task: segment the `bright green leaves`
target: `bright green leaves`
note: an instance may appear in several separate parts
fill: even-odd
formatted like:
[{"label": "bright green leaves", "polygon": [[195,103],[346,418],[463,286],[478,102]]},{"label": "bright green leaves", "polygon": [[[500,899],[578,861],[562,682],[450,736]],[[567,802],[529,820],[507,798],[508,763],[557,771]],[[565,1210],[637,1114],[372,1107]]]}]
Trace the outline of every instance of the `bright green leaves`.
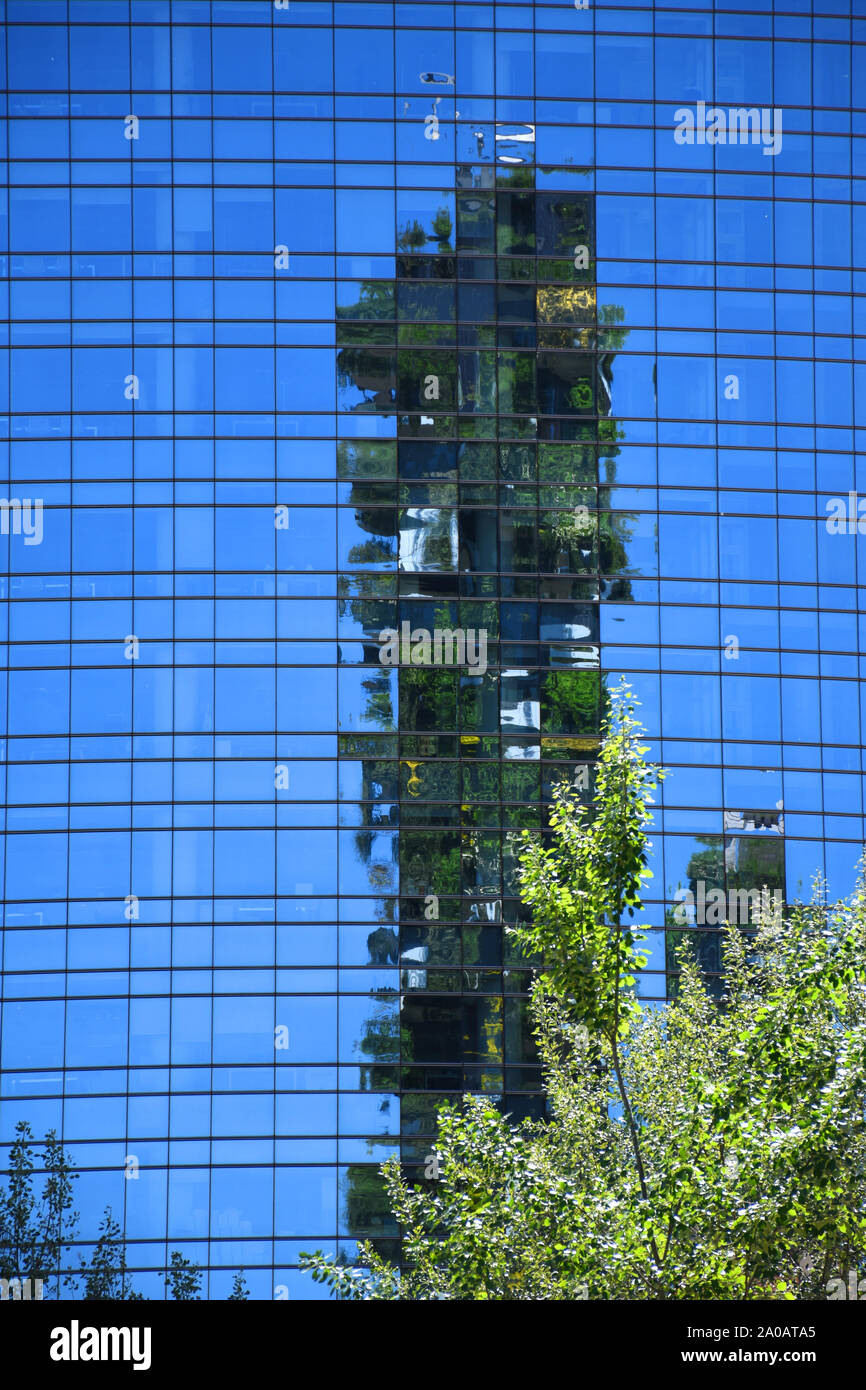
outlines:
[{"label": "bright green leaves", "polygon": [[647,961],[635,948],[633,935],[622,927],[623,918],[640,906],[641,885],[650,875],[646,865],[646,831],[652,792],[664,773],[642,760],[646,750],[625,682],[611,691],[611,710],[603,726],[593,805],[585,808],[567,782],[556,787],[550,817],[551,843],[547,846],[527,838],[520,869],[521,896],[533,911],[532,923],[516,928],[514,934],[524,953],[543,957],[545,982],[558,996],[572,1001],[576,1014],[605,1036],[625,1036],[636,1006],[631,995],[635,972]]},{"label": "bright green leaves", "polygon": [[724,998],[716,1002],[693,958],[683,953],[677,997],[661,1009],[640,1010],[632,985],[643,958],[624,922],[645,884],[650,795],[661,774],[648,764],[626,688],[619,689],[604,733],[593,804],[584,810],[574,790],[562,786],[553,803],[548,840],[527,844],[521,861],[521,892],[533,919],[516,933],[523,950],[543,961],[531,1006],[549,1103],[549,1122],[513,1124],[482,1096],[442,1110],[434,1144],[440,1177],[420,1189],[410,1187],[395,1160],[383,1169],[392,1210],[403,1232],[404,1266],[396,1270],[366,1245],[354,1270],[315,1257],[306,1264],[342,1298],[421,1300],[694,1299],[700,1300],[813,1299],[827,1297],[828,1283],[866,1265],[866,882],[846,903],[795,905],[783,920],[767,919],[752,935],[733,927],[724,931]]}]

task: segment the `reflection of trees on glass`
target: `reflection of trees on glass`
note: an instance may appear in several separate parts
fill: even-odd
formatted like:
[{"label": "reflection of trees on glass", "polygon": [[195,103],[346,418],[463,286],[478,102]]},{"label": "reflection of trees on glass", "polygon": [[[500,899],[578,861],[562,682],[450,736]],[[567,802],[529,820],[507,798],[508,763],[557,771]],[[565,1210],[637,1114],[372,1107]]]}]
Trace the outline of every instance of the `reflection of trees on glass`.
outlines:
[{"label": "reflection of trees on glass", "polygon": [[[519,998],[507,997],[501,974],[486,974],[475,941],[482,933],[490,973],[515,964],[503,949],[501,922],[514,887],[515,830],[542,823],[552,779],[593,758],[607,694],[600,672],[598,601],[604,575],[604,594],[629,599],[631,517],[610,508],[621,430],[611,411],[614,359],[627,337],[622,308],[597,304],[594,196],[579,189],[536,189],[531,163],[458,169],[457,188],[432,199],[406,192],[395,229],[396,279],[339,286],[337,361],[340,411],[395,416],[396,441],[343,441],[337,453],[342,502],[354,521],[344,527],[346,566],[377,567],[381,573],[350,576],[340,591],[341,660],[376,663],[381,628],[486,628],[491,646],[490,669],[484,674],[401,665],[387,692],[373,671],[363,677],[370,729],[397,730],[398,799],[389,814],[399,826],[399,928],[377,928],[369,947],[381,965],[399,966],[404,1005],[401,1028],[412,1036],[403,1060],[403,1090],[451,1093],[465,1085],[500,1094],[504,1059],[517,1066],[530,1060]],[[441,921],[423,920],[425,899],[433,893],[441,904]],[[394,699],[394,725],[384,721]],[[471,992],[496,1002],[481,1005]]]},{"label": "reflection of trees on glass", "polygon": [[600,722],[600,683],[598,672],[581,670],[562,670],[544,673],[541,685],[541,708],[542,726],[545,732],[553,734],[576,734],[584,736],[597,733]]},{"label": "reflection of trees on glass", "polygon": [[[695,836],[695,841],[705,847],[691,855],[687,867],[687,882],[681,886],[691,892],[693,904],[717,890],[725,894],[726,907],[734,902],[732,894],[741,892],[740,924],[748,930],[741,913],[751,910],[751,904],[764,889],[771,895],[778,890],[784,893],[784,842],[777,836]],[[690,941],[701,969],[715,974],[722,970],[721,950],[722,934],[719,925],[701,924],[693,930],[684,930],[675,915],[676,909],[669,906],[665,910],[666,940],[666,967],[670,972],[678,969],[676,953],[682,941]],[[750,893],[757,896],[750,899],[745,896]]]},{"label": "reflection of trees on glass", "polygon": [[399,703],[400,711],[400,728],[421,732],[437,729],[454,729],[457,725],[457,675],[455,671],[444,668],[418,669],[401,670]]},{"label": "reflection of trees on glass", "polygon": [[451,214],[446,206],[441,206],[433,217],[429,233],[416,217],[398,229],[396,246],[398,251],[413,252],[427,248],[429,243],[435,244],[442,254],[453,252],[452,240],[454,229]]},{"label": "reflection of trees on glass", "polygon": [[355,1240],[369,1239],[384,1258],[398,1258],[399,1246],[398,1240],[399,1230],[391,1213],[378,1163],[354,1163],[347,1165],[341,1176],[340,1193],[342,1202],[341,1221],[348,1238]]},{"label": "reflection of trees on glass", "polygon": [[390,684],[387,672],[377,671],[373,668],[361,683],[365,696],[365,707],[359,712],[359,719],[362,724],[367,723],[380,730],[388,730],[394,727]]},{"label": "reflection of trees on glass", "polygon": [[696,842],[705,846],[703,850],[696,852],[690,857],[687,869],[688,882],[687,887],[692,893],[696,893],[698,881],[704,881],[708,888],[725,888],[725,860],[722,840],[720,836],[699,836],[694,837]]},{"label": "reflection of trees on glass", "polygon": [[351,547],[348,553],[348,558],[351,563],[358,566],[369,565],[375,565],[386,562],[392,558],[394,550],[388,545],[374,538]]},{"label": "reflection of trees on glass", "polygon": [[400,836],[400,885],[402,894],[423,897],[432,892],[440,896],[460,893],[461,883],[459,835],[452,831],[403,829]]},{"label": "reflection of trees on glass", "polygon": [[365,1023],[364,1030],[355,1043],[355,1049],[359,1055],[360,1090],[367,1091],[393,1090],[397,1088],[398,1072],[402,1054],[405,1060],[411,1056],[410,1036],[402,1025],[397,996],[391,991],[371,991],[371,1011]]},{"label": "reflection of trees on glass", "polygon": [[776,890],[784,890],[784,843],[781,837],[764,835],[725,836],[725,860],[728,888],[732,890],[768,888],[771,893]]},{"label": "reflection of trees on glass", "polygon": [[[677,953],[682,943],[688,940],[703,971],[714,973],[721,970],[721,933],[716,929],[703,929],[699,931],[683,931],[674,916],[675,908],[666,907],[665,924],[668,929],[665,940],[667,971],[678,971]],[[691,855],[687,867],[687,882],[683,886],[697,899],[699,882],[703,882],[707,892],[717,889],[725,890],[724,850],[721,836],[694,836],[695,841],[705,847]],[[671,979],[670,984],[672,994],[676,992],[677,980]]]},{"label": "reflection of trees on glass", "polygon": [[340,410],[365,413],[388,413],[393,411],[396,399],[395,288],[393,281],[360,281],[356,302],[337,306],[337,380]]},{"label": "reflection of trees on glass", "polygon": [[393,411],[396,401],[396,353],[380,347],[353,346],[341,348],[337,355],[337,381],[340,410],[356,413],[388,413]]}]

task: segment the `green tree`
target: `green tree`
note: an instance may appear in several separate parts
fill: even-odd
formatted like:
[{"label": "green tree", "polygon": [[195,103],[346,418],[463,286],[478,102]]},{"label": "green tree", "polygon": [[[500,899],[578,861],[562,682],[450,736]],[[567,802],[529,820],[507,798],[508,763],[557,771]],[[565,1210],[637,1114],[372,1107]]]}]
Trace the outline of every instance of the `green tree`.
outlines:
[{"label": "green tree", "polygon": [[[109,1205],[105,1209],[89,1264],[80,1260],[77,1274],[74,1268],[74,1245],[79,1223],[78,1213],[73,1210],[73,1186],[78,1177],[54,1130],[48,1132],[42,1144],[38,1144],[27,1121],[16,1124],[15,1138],[10,1148],[6,1187],[0,1186],[0,1280],[42,1280],[44,1295],[60,1298],[63,1288],[80,1288],[79,1279],[85,1280],[83,1294],[76,1291],[72,1296],[87,1301],[140,1301],[144,1296],[134,1290],[128,1270],[124,1234]],[[199,1268],[174,1250],[166,1283],[175,1299],[199,1299],[201,1276]],[[249,1298],[242,1270],[235,1277],[231,1298]]]},{"label": "green tree", "polygon": [[847,901],[828,904],[818,888],[811,903],[790,905],[783,921],[773,913],[751,929],[722,928],[724,983],[720,1001],[714,999],[694,959],[684,947],[677,998],[657,1009],[640,1008],[633,983],[644,958],[626,920],[638,907],[645,879],[650,795],[661,773],[647,762],[628,689],[621,687],[606,721],[593,809],[587,814],[567,787],[555,796],[549,840],[527,843],[522,859],[521,892],[533,919],[515,932],[520,946],[541,960],[531,1004],[549,1099],[550,1120],[514,1125],[484,1096],[441,1109],[436,1137],[439,1177],[420,1189],[409,1186],[396,1159],[382,1166],[391,1207],[402,1231],[405,1266],[399,1268],[362,1243],[358,1267],[341,1267],[319,1256],[306,1256],[304,1265],[342,1297],[366,1299],[684,1299],[731,1300],[824,1298],[831,1275],[843,1279],[866,1255],[866,877]]},{"label": "green tree", "polygon": [[165,1280],[166,1287],[170,1289],[172,1299],[179,1301],[194,1301],[200,1299],[201,1273],[199,1266],[187,1259],[179,1251],[175,1250],[171,1252],[169,1271]]},{"label": "green tree", "polygon": [[121,1300],[138,1301],[142,1299],[142,1295],[134,1291],[127,1271],[126,1252],[120,1225],[112,1216],[112,1208],[107,1206],[99,1230],[99,1235],[89,1266],[84,1266],[85,1286],[84,1301]]},{"label": "green tree", "polygon": [[249,1290],[245,1278],[243,1269],[235,1273],[233,1280],[232,1291],[227,1301],[247,1301],[249,1298]]},{"label": "green tree", "polygon": [[55,1291],[58,1296],[62,1284],[70,1279],[64,1256],[66,1243],[74,1237],[78,1219],[73,1209],[73,1184],[76,1178],[68,1158],[54,1131],[48,1131],[41,1147],[41,1181],[37,1181],[37,1158],[33,1133],[28,1122],[17,1122],[14,1141],[10,1149],[7,1187],[0,1189],[0,1278],[7,1279],[55,1281]]}]

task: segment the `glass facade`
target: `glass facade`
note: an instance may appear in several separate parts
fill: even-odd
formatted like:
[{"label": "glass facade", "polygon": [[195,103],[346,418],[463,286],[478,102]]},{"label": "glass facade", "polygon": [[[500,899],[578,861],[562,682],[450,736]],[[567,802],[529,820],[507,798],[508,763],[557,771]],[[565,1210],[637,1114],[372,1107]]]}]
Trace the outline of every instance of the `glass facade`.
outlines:
[{"label": "glass facade", "polygon": [[516,859],[522,830],[542,827],[552,785],[563,774],[588,798],[608,690],[624,674],[640,699],[653,755],[671,769],[655,817],[644,1000],[663,1000],[675,984],[674,941],[692,932],[705,968],[718,971],[718,922],[768,894],[803,895],[819,870],[835,895],[850,890],[863,840],[859,495],[866,435],[866,5],[863,0],[774,0],[666,6],[289,0],[0,0],[6,73],[3,224],[5,475],[0,511],[5,721],[0,1144],[21,1120],[58,1131],[81,1173],[76,1202],[91,1238],[107,1201],[122,1218],[137,1288],[159,1298],[168,1251],[178,1249],[206,1270],[206,1296],[223,1299],[242,1265],[254,1299],[319,1296],[297,1267],[299,1251],[396,1240],[376,1170],[394,1152],[422,1174],[441,1099],[481,1091],[515,1115],[542,1115],[544,1102],[526,1015],[527,970],[503,930],[517,918]]}]

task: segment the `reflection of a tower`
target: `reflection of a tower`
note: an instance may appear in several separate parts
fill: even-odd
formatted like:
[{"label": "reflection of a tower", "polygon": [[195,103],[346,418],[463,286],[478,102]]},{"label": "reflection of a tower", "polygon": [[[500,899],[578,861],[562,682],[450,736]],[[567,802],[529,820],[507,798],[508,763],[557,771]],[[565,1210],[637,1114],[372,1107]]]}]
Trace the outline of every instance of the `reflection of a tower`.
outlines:
[{"label": "reflection of a tower", "polygon": [[[456,245],[457,319],[452,429],[443,424],[444,411],[398,417],[405,431],[398,444],[399,476],[408,490],[398,522],[401,617],[426,612],[440,599],[469,627],[470,600],[535,601],[539,570],[556,577],[545,586],[554,604],[582,597],[581,616],[564,607],[546,620],[555,644],[544,646],[545,624],[536,622],[528,648],[502,645],[499,670],[481,679],[462,672],[457,687],[458,712],[423,726],[431,741],[426,758],[411,727],[401,727],[401,838],[406,842],[412,826],[439,826],[426,864],[402,848],[399,955],[403,1030],[411,1041],[402,1074],[404,1094],[427,1093],[432,1103],[405,1109],[404,1135],[433,1133],[436,1102],[465,1089],[486,1091],[516,1113],[542,1112],[519,994],[520,984],[504,945],[503,922],[517,911],[514,882],[502,879],[508,825],[526,823],[504,797],[535,800],[541,793],[505,792],[502,777],[542,763],[542,682],[551,666],[566,672],[598,671],[598,532],[594,519],[585,538],[575,531],[571,509],[560,513],[568,542],[558,546],[555,517],[537,511],[529,528],[525,508],[538,500],[537,441],[594,451],[600,417],[611,416],[610,353],[597,351],[596,298],[590,275],[573,273],[576,243],[592,246],[593,207],[588,194],[536,194],[524,142],[533,138],[530,128],[497,133],[497,146],[512,167],[495,182],[491,169],[459,171],[458,187],[470,190],[458,204]],[[490,804],[476,804],[468,794],[467,758],[492,758]],[[460,775],[459,805],[437,803],[435,785],[445,759]],[[402,272],[415,282],[443,272],[419,256],[402,258]],[[462,324],[463,303],[489,306],[489,322]],[[410,480],[442,491],[430,505],[410,494]],[[438,896],[438,920],[422,920],[422,894]],[[406,1159],[419,1159],[428,1143],[403,1146]],[[559,472],[553,476],[567,488],[583,479]],[[472,724],[464,701],[475,699]],[[418,371],[437,369],[430,359]]]},{"label": "reflection of a tower", "polygon": [[[601,342],[596,297],[593,199],[587,192],[535,190],[531,126],[495,131],[497,165],[458,166],[454,226],[446,207],[426,228],[412,215],[398,237],[397,280],[364,286],[357,320],[382,320],[381,306],[393,305],[396,348],[361,327],[339,354],[348,409],[360,416],[397,397],[396,507],[364,506],[364,484],[357,489],[356,526],[363,536],[351,557],[359,566],[396,557],[391,626],[488,628],[491,668],[483,677],[466,670],[403,667],[389,689],[396,734],[388,736],[390,770],[361,753],[367,828],[356,837],[366,853],[377,824],[399,824],[399,898],[368,937],[369,965],[397,966],[400,1009],[386,1025],[384,1001],[371,1001],[370,1054],[384,1066],[388,1047],[399,1038],[404,1157],[418,1160],[428,1150],[438,1103],[465,1090],[484,1091],[514,1114],[543,1113],[543,1104],[524,1006],[525,962],[511,959],[502,927],[519,912],[513,866],[519,830],[539,823],[553,778],[592,757],[598,739],[600,654],[598,608],[601,570],[622,572],[624,524],[617,516],[600,533],[597,455],[603,438],[607,487],[613,480],[612,359],[623,329],[609,329]],[[379,621],[363,623],[369,697],[384,702],[386,681],[376,669]],[[580,246],[588,248],[589,270],[578,267]],[[436,378],[432,397],[420,388]]]}]

